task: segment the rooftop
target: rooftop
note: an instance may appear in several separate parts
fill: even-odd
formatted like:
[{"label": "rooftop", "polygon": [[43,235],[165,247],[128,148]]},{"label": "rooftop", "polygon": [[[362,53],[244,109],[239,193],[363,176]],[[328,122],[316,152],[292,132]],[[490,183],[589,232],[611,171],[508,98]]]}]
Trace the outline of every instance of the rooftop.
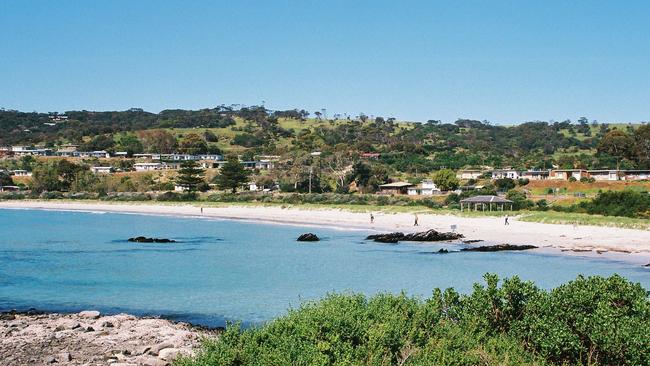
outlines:
[{"label": "rooftop", "polygon": [[459,202],[463,203],[513,203],[513,201],[496,196],[490,195],[478,195],[480,196],[475,196],[464,199]]}]

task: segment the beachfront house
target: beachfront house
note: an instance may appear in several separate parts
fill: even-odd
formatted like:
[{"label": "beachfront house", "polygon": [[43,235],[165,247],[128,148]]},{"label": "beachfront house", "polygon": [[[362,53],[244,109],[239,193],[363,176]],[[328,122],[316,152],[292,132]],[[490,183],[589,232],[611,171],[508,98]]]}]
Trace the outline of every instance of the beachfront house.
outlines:
[{"label": "beachfront house", "polygon": [[457,172],[457,175],[456,175],[458,179],[466,180],[473,179],[478,179],[482,176],[483,172],[481,170],[475,169],[465,169]]},{"label": "beachfront house", "polygon": [[597,181],[616,181],[621,179],[625,175],[623,171],[615,169],[605,169],[601,170],[588,170],[589,177],[590,177]]},{"label": "beachfront house", "polygon": [[588,178],[589,174],[587,170],[581,169],[555,169],[557,170],[552,170],[550,174],[549,179],[556,180],[568,180],[572,178],[579,180],[582,178]]},{"label": "beachfront house", "polygon": [[408,195],[408,189],[415,186],[414,184],[406,182],[395,182],[393,183],[384,184],[379,186],[379,194],[394,195]]},{"label": "beachfront house", "polygon": [[513,179],[519,179],[520,177],[520,171],[519,171],[515,169],[498,169],[492,171],[492,179],[502,179],[506,178]]},{"label": "beachfront house", "polygon": [[650,180],[650,170],[625,170],[627,171],[623,171],[623,179],[626,180]]},{"label": "beachfront house", "polygon": [[550,174],[550,170],[528,170],[524,172],[523,172],[521,176],[521,178],[531,180],[545,180],[549,179]]},{"label": "beachfront house", "polygon": [[435,184],[432,180],[423,180],[420,184],[416,186],[412,186],[407,188],[407,194],[411,196],[420,195],[426,196],[430,195],[439,194],[442,192]]},{"label": "beachfront house", "polygon": [[480,195],[467,198],[460,201],[461,212],[465,209],[478,211],[479,209],[483,211],[490,211],[495,210],[502,211],[505,209],[512,209],[513,205],[513,201],[500,197],[492,195]]}]

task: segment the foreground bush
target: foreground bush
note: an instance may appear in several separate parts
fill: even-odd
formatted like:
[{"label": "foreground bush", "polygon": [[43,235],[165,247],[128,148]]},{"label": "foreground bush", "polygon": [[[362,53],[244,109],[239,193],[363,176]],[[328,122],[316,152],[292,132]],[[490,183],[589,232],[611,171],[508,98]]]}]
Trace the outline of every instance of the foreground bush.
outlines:
[{"label": "foreground bush", "polygon": [[451,289],[445,291],[435,290],[431,298],[423,300],[402,295],[379,294],[369,299],[361,295],[330,295],[318,302],[311,302],[260,328],[244,330],[233,324],[216,340],[206,340],[201,350],[194,359],[182,359],[176,362],[178,366],[219,365],[648,365],[650,361],[650,304],[647,292],[640,286],[615,275],[609,278],[581,277],[549,292],[541,290],[529,282],[520,281],[517,277],[506,279],[499,288],[497,276],[486,275],[487,286],[476,285],[470,295],[461,295]]}]

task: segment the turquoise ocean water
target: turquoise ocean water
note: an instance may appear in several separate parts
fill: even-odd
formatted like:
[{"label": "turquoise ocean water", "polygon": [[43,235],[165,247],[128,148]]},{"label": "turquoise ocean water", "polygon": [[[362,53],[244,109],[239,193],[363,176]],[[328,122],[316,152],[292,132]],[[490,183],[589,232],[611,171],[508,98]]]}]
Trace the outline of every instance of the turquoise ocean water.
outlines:
[{"label": "turquoise ocean water", "polygon": [[[579,275],[610,275],[616,272],[650,289],[650,269],[617,261],[523,252],[430,254],[443,247],[458,249],[458,244],[409,244],[389,245],[363,241],[366,232],[253,223],[236,221],[121,214],[0,209],[0,310],[36,308],[40,310],[69,312],[94,308],[106,312],[127,312],[139,315],[158,315],[203,325],[220,326],[229,320],[255,324],[277,317],[303,301],[321,297],[329,292],[355,291],[368,294],[405,291],[409,294],[427,297],[435,287],[453,287],[466,293],[487,272],[533,280],[542,287],[552,288]],[[177,239],[175,244],[141,244],[126,242],[127,238],[139,235]],[[304,232],[314,232],[324,240],[317,243],[297,243],[295,237]]]}]

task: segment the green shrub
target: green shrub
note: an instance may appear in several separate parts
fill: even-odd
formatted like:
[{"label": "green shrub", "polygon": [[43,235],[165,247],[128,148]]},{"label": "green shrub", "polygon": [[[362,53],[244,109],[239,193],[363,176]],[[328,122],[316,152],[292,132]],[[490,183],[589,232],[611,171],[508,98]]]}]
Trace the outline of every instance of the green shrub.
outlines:
[{"label": "green shrub", "polygon": [[497,275],[485,275],[486,285],[476,284],[472,293],[463,296],[452,290],[434,290],[431,297],[425,300],[404,295],[379,294],[369,298],[356,294],[332,294],[319,301],[309,302],[262,327],[243,330],[237,325],[229,325],[220,338],[206,340],[196,357],[177,360],[177,366],[238,365],[646,365],[650,363],[650,338],[650,303],[647,292],[638,284],[633,284],[619,276],[579,278],[548,292],[516,277],[504,280],[500,287]]}]

